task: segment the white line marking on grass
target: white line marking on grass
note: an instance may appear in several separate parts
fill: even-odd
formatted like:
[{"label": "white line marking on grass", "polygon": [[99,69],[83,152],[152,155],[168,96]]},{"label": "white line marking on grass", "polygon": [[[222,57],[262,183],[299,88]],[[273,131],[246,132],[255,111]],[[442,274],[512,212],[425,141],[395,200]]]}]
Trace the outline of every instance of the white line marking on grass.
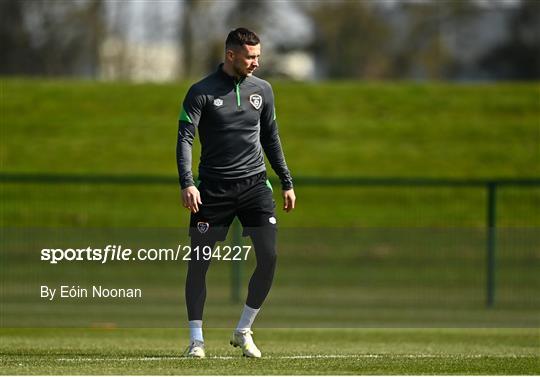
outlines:
[{"label": "white line marking on grass", "polygon": [[[433,358],[442,359],[446,358],[457,359],[473,359],[485,357],[504,358],[513,358],[530,357],[527,355],[484,355],[478,354],[474,355],[454,355],[432,354],[405,354],[401,355],[397,354],[374,354],[340,355],[326,355],[321,354],[317,355],[301,355],[279,356],[264,356],[263,359],[368,359],[372,358],[391,359],[416,359]],[[83,362],[116,361],[120,362],[125,361],[156,361],[179,360],[189,360],[192,359],[180,356],[156,356],[154,357],[115,357],[106,358],[98,357],[94,358],[88,357],[62,358],[58,358],[57,361],[76,362]],[[224,360],[228,360],[241,358],[241,356],[209,356],[205,359]]]}]

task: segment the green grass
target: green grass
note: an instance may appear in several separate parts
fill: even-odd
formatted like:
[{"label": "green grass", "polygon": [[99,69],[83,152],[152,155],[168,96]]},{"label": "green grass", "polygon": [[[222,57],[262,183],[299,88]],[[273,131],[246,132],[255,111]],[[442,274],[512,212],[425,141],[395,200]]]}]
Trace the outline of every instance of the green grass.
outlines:
[{"label": "green grass", "polygon": [[265,355],[261,360],[243,359],[237,350],[228,345],[229,329],[208,329],[205,334],[208,359],[202,360],[182,359],[181,355],[186,345],[186,331],[170,329],[2,329],[0,333],[2,337],[0,367],[3,374],[132,374],[242,375],[307,374],[444,374],[485,375],[539,374],[539,356],[538,329],[263,329],[256,331],[255,338]]},{"label": "green grass", "polygon": [[[432,177],[451,178],[540,177],[540,86],[536,83],[518,83],[479,85],[335,82],[315,84],[274,82],[281,136],[289,165],[294,176]],[[0,166],[3,172],[150,174],[176,175],[175,152],[178,109],[189,84],[147,85],[96,82],[8,79],[3,78]],[[485,221],[485,191],[479,188],[461,189],[387,188],[326,188],[297,186],[298,209],[294,215],[280,216],[281,226],[483,226]],[[179,195],[177,186],[62,186],[3,184],[2,224],[10,226],[182,226],[186,224],[187,215],[179,205]],[[500,189],[499,224],[503,226],[540,226],[540,214],[533,209],[540,204],[540,188]],[[196,142],[195,157],[200,152]]]},{"label": "green grass", "polygon": [[[280,229],[278,237],[278,263],[274,284],[263,314],[257,322],[262,327],[460,327],[534,327],[539,325],[539,301],[538,247],[540,234],[534,229],[506,229],[500,231],[497,258],[495,306],[489,310],[485,308],[486,290],[484,233],[482,229],[342,228],[328,229],[307,228],[303,229]],[[181,260],[154,262],[134,261],[101,263],[83,262],[60,262],[54,265],[39,260],[40,248],[118,245],[135,250],[142,247],[171,248],[187,244],[186,234],[175,229],[108,229],[98,228],[64,229],[19,229],[5,230],[2,241],[3,291],[1,324],[6,327],[59,327],[85,327],[102,322],[113,322],[122,327],[174,327],[185,311],[183,291],[187,263]],[[238,315],[239,304],[230,303],[231,262],[213,260],[207,277],[208,297],[205,314],[210,327],[223,327],[235,321]],[[50,302],[39,297],[41,284],[57,288],[61,285],[77,285],[88,288],[95,284],[111,287],[136,287],[143,289],[143,297],[135,300],[113,300],[90,298],[76,300],[60,299]],[[252,249],[247,262],[241,262],[240,297],[245,298],[247,285],[255,264],[255,254]]]},{"label": "green grass", "polygon": [[[298,206],[292,214],[279,214],[279,257],[274,286],[256,325],[256,339],[268,358],[261,360],[244,360],[228,346],[228,329],[237,320],[241,304],[230,302],[230,264],[214,262],[208,275],[208,296],[205,320],[209,360],[185,360],[178,357],[186,344],[183,292],[186,263],[119,263],[100,266],[81,262],[52,266],[39,261],[37,254],[43,246],[101,245],[114,241],[135,246],[184,243],[188,214],[181,206],[178,185],[42,184],[1,183],[1,290],[2,294],[0,366],[1,374],[539,374],[539,266],[540,187],[498,189],[497,201],[497,258],[495,307],[486,310],[485,209],[485,188],[346,187],[296,187]],[[334,82],[314,84],[274,82],[281,139],[294,176],[431,177],[449,178],[540,177],[540,87],[537,82],[476,85]],[[176,175],[175,156],[178,111],[188,84],[150,85],[2,78],[0,172],[80,174],[145,174]],[[62,301],[47,303],[38,297],[39,284],[93,284],[143,287],[145,294],[143,301]],[[254,263],[253,254],[243,268],[241,297],[245,297],[247,282]],[[280,206],[278,189],[273,195]]]},{"label": "green grass", "polygon": [[[275,82],[274,86],[280,131],[291,171],[297,175],[317,175],[485,177],[500,176],[539,176],[540,87],[537,83],[523,84],[462,85],[448,84],[371,84],[348,82],[305,84]],[[143,173],[147,172],[174,175],[176,171],[174,153],[178,113],[188,84],[142,85],[72,81],[16,80],[3,78],[1,83],[4,91],[2,131],[3,135],[1,164],[4,171]]]},{"label": "green grass", "polygon": [[[467,227],[485,227],[486,207],[486,190],[482,188],[366,188],[357,187],[336,188],[304,187],[300,186],[295,189],[298,197],[298,206],[294,212],[286,215],[281,209],[282,202],[276,189],[274,195],[277,205],[277,216],[282,227]],[[52,227],[187,227],[189,222],[188,212],[181,207],[179,189],[176,185],[86,185],[67,184],[61,185],[4,183],[2,187],[2,218],[4,226]],[[523,227],[540,226],[540,213],[537,209],[540,205],[540,187],[526,188],[500,188],[498,194],[497,224],[502,227]],[[334,196],[332,200],[322,200],[330,191]]]}]

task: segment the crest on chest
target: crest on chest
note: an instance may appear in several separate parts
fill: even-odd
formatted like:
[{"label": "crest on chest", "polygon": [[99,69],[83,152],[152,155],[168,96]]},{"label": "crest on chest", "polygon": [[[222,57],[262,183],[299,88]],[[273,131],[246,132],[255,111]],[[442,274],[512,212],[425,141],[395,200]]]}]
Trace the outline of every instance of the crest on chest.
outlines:
[{"label": "crest on chest", "polygon": [[259,110],[262,105],[263,100],[261,95],[257,94],[253,94],[249,96],[249,101],[253,107],[257,110]]}]

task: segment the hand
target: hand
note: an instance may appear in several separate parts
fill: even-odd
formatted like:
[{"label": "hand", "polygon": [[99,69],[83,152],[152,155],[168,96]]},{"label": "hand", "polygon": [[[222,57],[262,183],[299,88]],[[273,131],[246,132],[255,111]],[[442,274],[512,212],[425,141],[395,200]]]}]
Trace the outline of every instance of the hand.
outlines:
[{"label": "hand", "polygon": [[296,195],[295,197],[294,189],[289,189],[291,190],[283,190],[282,193],[284,202],[283,209],[284,211],[288,212],[292,211],[295,207]]},{"label": "hand", "polygon": [[190,186],[182,190],[182,198],[184,207],[188,209],[193,213],[197,213],[199,211],[199,207],[202,203],[199,190],[194,186]]}]

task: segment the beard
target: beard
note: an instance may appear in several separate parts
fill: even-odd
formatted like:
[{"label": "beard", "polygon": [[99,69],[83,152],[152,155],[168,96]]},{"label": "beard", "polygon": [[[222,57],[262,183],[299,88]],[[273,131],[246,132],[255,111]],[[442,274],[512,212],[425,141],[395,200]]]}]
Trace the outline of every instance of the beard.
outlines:
[{"label": "beard", "polygon": [[240,77],[251,76],[253,71],[250,72],[248,67],[237,65],[233,65],[233,68],[236,75]]}]

